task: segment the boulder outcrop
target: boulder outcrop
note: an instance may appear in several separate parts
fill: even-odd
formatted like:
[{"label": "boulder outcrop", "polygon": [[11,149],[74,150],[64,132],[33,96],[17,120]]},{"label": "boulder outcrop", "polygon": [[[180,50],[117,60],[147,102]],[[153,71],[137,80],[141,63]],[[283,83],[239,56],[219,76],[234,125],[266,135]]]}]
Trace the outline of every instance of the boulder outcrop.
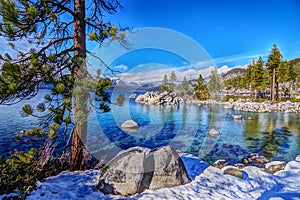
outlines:
[{"label": "boulder outcrop", "polygon": [[135,147],[129,149],[121,152],[106,165],[100,169],[100,176],[97,188],[105,194],[111,194],[127,196],[142,192],[146,189],[158,189],[168,187],[172,187],[184,184],[191,182],[190,181],[183,163],[177,152],[170,146],[167,146],[151,150],[147,148]]}]

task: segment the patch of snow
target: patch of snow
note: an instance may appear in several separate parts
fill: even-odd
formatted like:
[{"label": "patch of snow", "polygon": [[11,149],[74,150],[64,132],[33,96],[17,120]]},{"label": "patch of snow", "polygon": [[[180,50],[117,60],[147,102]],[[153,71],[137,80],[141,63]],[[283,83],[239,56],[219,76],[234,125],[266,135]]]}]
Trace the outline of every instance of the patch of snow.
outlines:
[{"label": "patch of snow", "polygon": [[279,171],[273,174],[268,173],[254,166],[248,166],[242,169],[248,175],[244,180],[230,175],[224,175],[223,170],[210,166],[198,158],[188,154],[180,154],[181,157],[186,167],[188,174],[191,178],[192,182],[188,184],[171,188],[167,188],[156,190],[147,190],[140,194],[137,194],[130,197],[125,197],[109,195],[105,195],[96,189],[97,180],[99,176],[98,170],[90,170],[82,172],[63,172],[56,176],[48,178],[40,184],[39,188],[31,193],[28,200],[39,199],[56,199],[54,200],[67,199],[129,199],[133,200],[142,199],[146,200],[151,199],[300,199],[300,162],[292,161],[287,164],[284,170]]}]

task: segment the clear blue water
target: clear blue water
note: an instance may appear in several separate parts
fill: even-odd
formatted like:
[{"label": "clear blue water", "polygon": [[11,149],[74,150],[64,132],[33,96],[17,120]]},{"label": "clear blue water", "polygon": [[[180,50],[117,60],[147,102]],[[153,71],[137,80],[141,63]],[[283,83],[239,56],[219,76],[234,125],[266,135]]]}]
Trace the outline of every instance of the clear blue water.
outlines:
[{"label": "clear blue water", "polygon": [[[287,113],[249,113],[237,112],[225,109],[220,106],[200,106],[191,104],[177,107],[171,106],[148,106],[136,104],[133,99],[128,98],[129,94],[125,94],[126,98],[125,102],[123,106],[111,105],[111,112],[100,114],[94,111],[89,114],[87,144],[88,149],[99,159],[104,158],[109,159],[114,156],[121,150],[134,146],[142,146],[152,148],[170,144],[179,150],[193,154],[209,162],[213,162],[218,159],[225,159],[233,163],[239,162],[241,158],[245,157],[250,153],[256,152],[261,153],[271,160],[278,160],[289,161],[295,158],[300,152],[300,116],[295,114]],[[22,118],[19,114],[20,104],[12,106],[0,106],[0,151],[1,155],[6,155],[15,148],[22,149],[27,149],[31,144],[14,142],[15,133],[23,129],[28,129],[39,122],[33,118]],[[120,129],[122,122],[132,119],[140,124],[140,129],[131,131]],[[242,114],[245,118],[251,116],[255,120],[233,120],[228,113]],[[209,136],[208,131],[212,128],[218,130],[221,134],[216,137]],[[43,91],[34,99],[30,102],[39,102],[47,91]],[[118,93],[114,93],[111,98],[114,99]]]}]

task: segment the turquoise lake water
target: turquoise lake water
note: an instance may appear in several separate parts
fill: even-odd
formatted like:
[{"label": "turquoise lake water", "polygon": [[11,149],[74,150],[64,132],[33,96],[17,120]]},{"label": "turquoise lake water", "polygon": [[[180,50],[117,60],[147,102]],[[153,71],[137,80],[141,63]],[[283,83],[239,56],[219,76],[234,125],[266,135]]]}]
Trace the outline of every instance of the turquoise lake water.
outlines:
[{"label": "turquoise lake water", "polygon": [[[296,155],[300,154],[300,116],[292,113],[252,113],[238,112],[231,110],[227,110],[220,106],[210,106],[204,105],[200,106],[191,104],[180,106],[148,106],[136,104],[133,99],[128,98],[129,94],[125,94],[126,98],[123,106],[111,105],[111,112],[100,114],[94,111],[90,112],[88,123],[87,147],[94,156],[99,159],[104,158],[109,159],[114,156],[121,150],[134,146],[142,146],[152,148],[168,145],[173,145],[175,149],[195,155],[211,163],[218,159],[225,159],[232,163],[238,162],[250,153],[261,153],[271,160],[278,160],[289,161],[295,158]],[[30,147],[30,143],[21,142],[15,142],[14,139],[16,133],[23,129],[28,129],[34,125],[38,124],[38,120],[32,117],[24,118],[20,116],[19,111],[22,105],[28,102],[21,102],[23,103],[11,106],[0,106],[0,155],[4,156],[15,149],[25,150]],[[140,124],[140,129],[131,131],[120,129],[122,122],[131,119]],[[242,114],[246,119],[250,115],[254,120],[233,120],[228,113]],[[41,91],[37,97],[29,101],[29,102],[38,103],[48,91]],[[221,133],[216,137],[209,136],[208,132],[212,127]],[[111,99],[115,99],[117,94],[113,94]],[[63,146],[63,138],[60,138],[61,144]],[[36,142],[36,147],[40,144]]]}]

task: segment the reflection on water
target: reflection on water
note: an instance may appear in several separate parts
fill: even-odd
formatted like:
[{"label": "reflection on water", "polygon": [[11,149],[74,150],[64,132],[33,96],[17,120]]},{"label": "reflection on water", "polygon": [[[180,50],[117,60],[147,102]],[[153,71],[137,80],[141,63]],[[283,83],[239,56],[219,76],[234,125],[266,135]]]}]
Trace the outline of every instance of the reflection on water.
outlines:
[{"label": "reflection on water", "polygon": [[[105,157],[108,159],[116,155],[119,151],[134,146],[142,146],[152,148],[158,147],[170,144],[176,149],[193,154],[209,162],[213,162],[218,159],[225,159],[231,162],[238,162],[242,158],[250,153],[257,152],[261,153],[271,160],[280,160],[289,161],[295,158],[296,155],[300,154],[300,122],[299,115],[288,113],[246,113],[227,110],[220,106],[194,105],[170,106],[148,106],[136,104],[133,100],[126,97],[122,105],[123,106],[111,105],[111,112],[100,114],[93,112],[89,115],[88,124],[88,128],[87,145],[90,151],[98,158]],[[23,149],[28,149],[31,144],[21,143],[14,142],[15,133],[23,129],[27,129],[37,124],[37,120],[29,118],[21,118],[19,114],[20,105],[18,106],[6,107],[0,106],[0,154],[4,155],[16,148]],[[125,131],[120,128],[122,123],[130,119],[140,123],[140,128],[135,131]],[[238,115],[242,115],[245,119],[250,116],[254,120],[233,120],[229,114],[230,112]],[[214,127],[220,134],[215,137],[209,136],[208,131]],[[41,93],[34,102],[39,102],[45,94]]]},{"label": "reflection on water", "polygon": [[[239,162],[244,157],[251,153],[257,152],[261,153],[271,160],[283,160],[288,161],[293,159],[296,155],[300,154],[299,116],[295,114],[281,113],[245,113],[226,110],[220,106],[194,105],[172,106],[150,106],[135,104],[133,100],[129,100],[122,106],[112,107],[112,112],[104,114],[97,115],[97,119],[92,122],[99,122],[98,129],[102,128],[102,132],[93,128],[89,133],[94,140],[89,140],[89,148],[98,156],[105,156],[112,157],[119,151],[134,146],[141,146],[154,148],[170,144],[179,150],[193,154],[209,162],[213,162],[218,159],[225,159],[233,163]],[[132,119],[138,122],[141,126],[136,132],[127,132],[120,128],[121,124],[128,119]],[[250,115],[254,120],[233,120],[229,114],[229,112],[243,115],[245,119]],[[221,133],[215,137],[210,136],[208,132],[212,127]],[[103,143],[102,138],[109,139]]]}]

